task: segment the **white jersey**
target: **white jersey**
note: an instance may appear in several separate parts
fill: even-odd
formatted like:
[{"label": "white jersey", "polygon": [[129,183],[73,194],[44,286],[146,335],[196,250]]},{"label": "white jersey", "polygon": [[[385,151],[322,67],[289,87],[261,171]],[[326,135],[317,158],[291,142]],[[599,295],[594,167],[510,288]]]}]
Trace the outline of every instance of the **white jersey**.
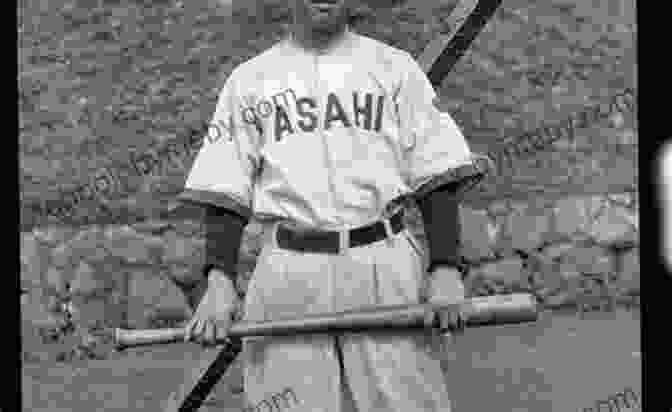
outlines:
[{"label": "white jersey", "polygon": [[440,112],[433,104],[436,94],[427,78],[410,54],[373,39],[348,31],[336,45],[324,52],[306,51],[288,38],[234,69],[221,92],[208,133],[189,173],[181,199],[223,206],[258,219],[286,219],[306,226],[336,230],[364,225],[379,219],[389,202],[440,180],[454,180],[457,167],[473,164],[474,158],[463,135],[449,114]]}]

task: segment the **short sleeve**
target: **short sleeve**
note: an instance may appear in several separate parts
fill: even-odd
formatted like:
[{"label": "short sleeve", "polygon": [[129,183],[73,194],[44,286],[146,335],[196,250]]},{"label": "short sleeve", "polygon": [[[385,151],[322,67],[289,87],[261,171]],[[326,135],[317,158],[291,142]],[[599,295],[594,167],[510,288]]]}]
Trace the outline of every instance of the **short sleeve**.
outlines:
[{"label": "short sleeve", "polygon": [[180,201],[214,205],[231,210],[248,219],[252,216],[254,182],[260,166],[259,145],[260,131],[257,124],[243,121],[244,101],[236,91],[236,84],[232,74],[220,93],[213,118],[208,127],[207,138],[203,138],[203,144],[196,157],[187,178],[184,191],[177,197]]},{"label": "short sleeve", "polygon": [[441,112],[435,105],[437,95],[428,79],[412,56],[407,55],[406,70],[404,74],[395,100],[402,138],[405,143],[402,149],[405,157],[407,184],[419,197],[438,187],[449,183],[463,180],[475,175],[484,175],[492,168],[492,161],[485,156],[473,154],[463,134],[449,113]]}]

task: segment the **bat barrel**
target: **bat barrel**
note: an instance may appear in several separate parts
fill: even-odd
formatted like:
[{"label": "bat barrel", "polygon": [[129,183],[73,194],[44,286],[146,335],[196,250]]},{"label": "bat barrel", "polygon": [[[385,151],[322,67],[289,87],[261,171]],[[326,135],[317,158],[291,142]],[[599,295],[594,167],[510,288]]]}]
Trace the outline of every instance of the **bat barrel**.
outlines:
[{"label": "bat barrel", "polygon": [[464,308],[464,314],[467,321],[467,326],[471,327],[497,325],[516,324],[538,321],[539,309],[536,300],[532,295],[525,293],[518,293],[516,294],[498,295],[492,296],[471,298],[467,302]]}]

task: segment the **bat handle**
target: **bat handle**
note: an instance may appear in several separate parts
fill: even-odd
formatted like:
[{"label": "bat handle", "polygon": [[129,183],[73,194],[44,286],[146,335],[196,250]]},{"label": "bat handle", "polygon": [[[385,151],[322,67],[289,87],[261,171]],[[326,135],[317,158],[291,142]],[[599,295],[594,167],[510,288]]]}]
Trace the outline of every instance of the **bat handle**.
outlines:
[{"label": "bat handle", "polygon": [[185,331],[181,328],[169,328],[150,330],[137,330],[139,331],[116,328],[114,331],[114,341],[117,349],[122,350],[131,347],[147,345],[153,345],[159,343],[171,343],[183,341],[185,337]]},{"label": "bat handle", "polygon": [[[142,346],[148,346],[160,344],[164,344],[184,342],[186,334],[184,329],[180,328],[147,329],[135,330],[116,328],[114,331],[114,342],[116,349],[122,351],[128,348]],[[225,344],[231,344],[238,338],[232,333],[228,336],[215,338],[218,345]]]}]

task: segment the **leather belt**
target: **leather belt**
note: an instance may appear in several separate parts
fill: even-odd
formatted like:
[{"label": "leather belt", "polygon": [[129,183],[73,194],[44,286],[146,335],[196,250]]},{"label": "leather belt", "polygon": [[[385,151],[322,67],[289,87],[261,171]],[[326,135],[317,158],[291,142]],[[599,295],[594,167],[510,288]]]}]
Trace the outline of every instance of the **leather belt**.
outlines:
[{"label": "leather belt", "polygon": [[[289,250],[302,252],[313,253],[338,254],[343,252],[341,244],[343,241],[342,236],[346,235],[347,243],[347,248],[361,246],[376,242],[384,239],[388,236],[385,226],[385,221],[381,220],[371,224],[342,232],[338,231],[306,230],[296,231],[279,224],[276,233],[276,240],[278,247]],[[403,211],[399,211],[388,220],[392,234],[396,234],[404,229],[403,215]]]}]

